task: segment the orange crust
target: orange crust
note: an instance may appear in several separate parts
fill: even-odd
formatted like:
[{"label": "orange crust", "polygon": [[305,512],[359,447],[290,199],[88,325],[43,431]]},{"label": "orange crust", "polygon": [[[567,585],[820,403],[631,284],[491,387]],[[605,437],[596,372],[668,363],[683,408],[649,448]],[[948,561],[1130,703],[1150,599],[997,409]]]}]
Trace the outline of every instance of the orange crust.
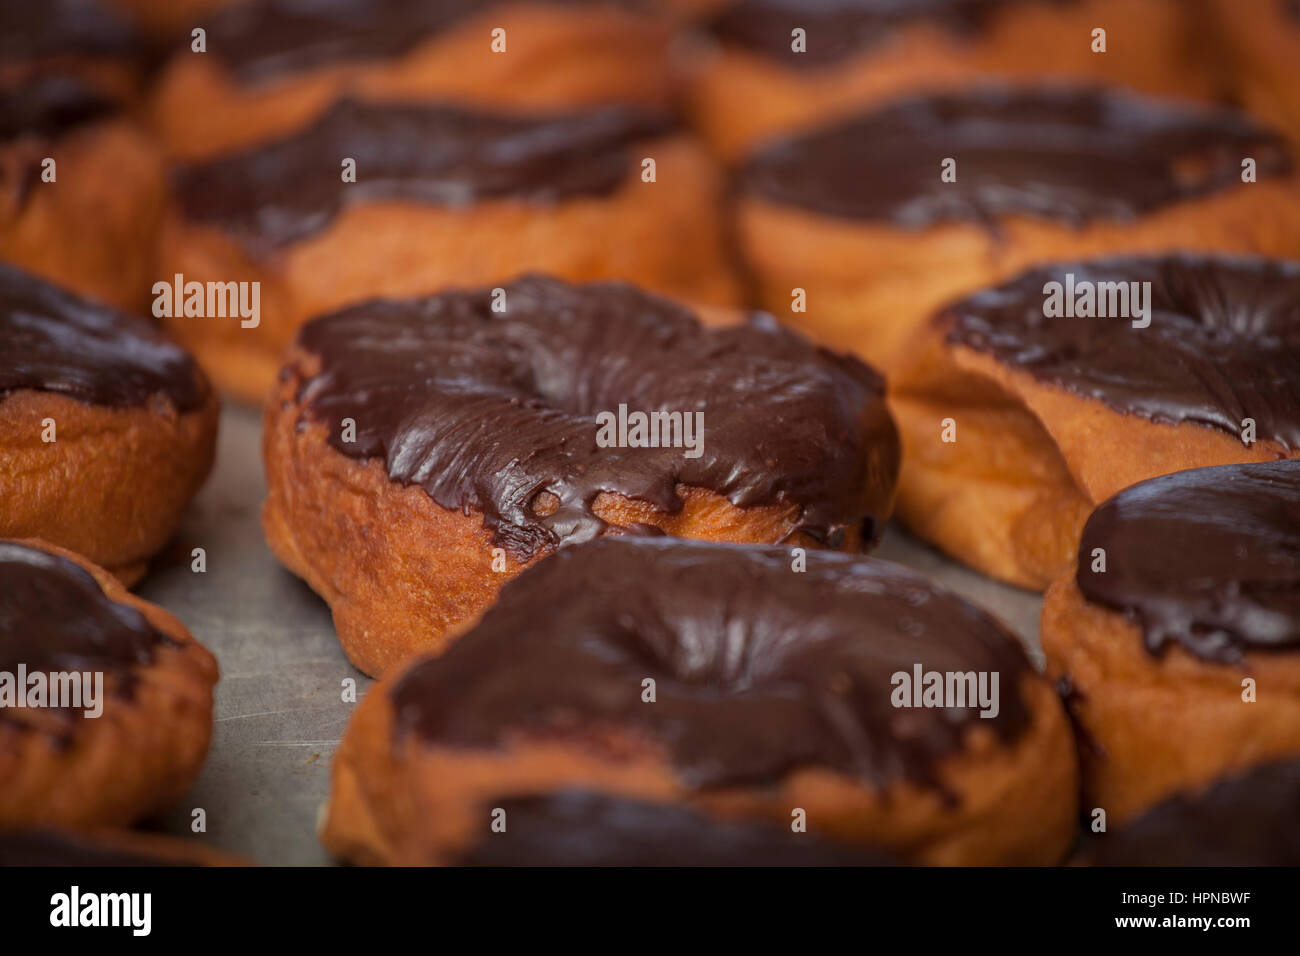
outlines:
[{"label": "orange crust", "polygon": [[[670,22],[609,7],[522,3],[490,9],[428,39],[403,56],[383,60],[333,63],[279,77],[258,85],[242,85],[221,65],[219,53],[194,54],[187,49],[177,54],[161,75],[151,109],[152,120],[170,155],[194,160],[264,141],[305,126],[341,96],[390,101],[449,101],[501,108],[555,109],[618,101],[667,107],[671,91],[664,61],[672,32]],[[507,52],[495,53],[491,48],[493,29],[506,29]]]},{"label": "orange crust", "polygon": [[1296,65],[1300,60],[1300,17],[1287,17],[1282,8],[1283,0],[1211,0],[1211,21],[1219,36],[1226,37],[1229,63],[1223,84],[1247,110],[1275,125],[1289,137],[1295,145],[1300,146],[1300,84],[1296,80]]},{"label": "orange crust", "polygon": [[158,646],[153,664],[132,670],[137,682],[130,701],[112,695],[106,684],[103,714],[97,719],[75,719],[70,745],[62,746],[41,727],[51,718],[44,712],[30,712],[30,726],[24,729],[0,720],[0,826],[46,825],[76,827],[120,826],[129,824],[170,806],[183,795],[198,774],[208,748],[212,726],[212,692],[219,674],[215,659],[172,614],[129,593],[114,576],[74,553],[33,539],[22,543],[58,554],[91,572],[109,600],[135,608],[180,647]]},{"label": "orange crust", "polygon": [[[422,488],[391,482],[381,460],[354,461],[328,445],[326,424],[296,427],[303,409],[295,397],[301,380],[294,369],[310,370],[316,359],[295,350],[266,408],[263,435],[268,492],[262,518],[267,541],[279,560],[307,583],[330,604],[341,644],[353,664],[365,673],[377,676],[418,651],[440,650],[492,603],[501,585],[545,554],[525,563],[505,555],[505,571],[493,571],[493,538],[480,512],[443,509]],[[615,528],[635,524],[654,525],[672,536],[717,541],[769,543],[787,539],[798,519],[798,505],[739,508],[708,489],[678,486],[684,505],[677,513],[659,512],[646,503],[606,492],[597,497],[592,510]],[[853,528],[842,543],[845,550],[860,550],[864,542]],[[791,546],[818,547],[812,539],[799,532],[788,539]]]},{"label": "orange crust", "polygon": [[[912,232],[886,223],[840,220],[754,199],[740,201],[739,230],[743,254],[755,276],[762,307],[832,347],[855,352],[888,372],[907,359],[912,334],[934,311],[951,300],[1005,280],[1035,265],[1118,253],[1202,252],[1247,253],[1292,258],[1300,248],[1300,178],[1267,179],[1161,208],[1132,223],[1095,222],[1079,230],[1025,217],[1000,221],[998,237],[979,225],[955,222]],[[791,313],[793,288],[807,290],[807,313]]]},{"label": "orange crust", "polygon": [[690,301],[734,306],[740,291],[724,250],[720,176],[712,163],[692,141],[675,137],[645,143],[642,155],[656,158],[656,183],[641,182],[639,161],[623,185],[609,196],[573,199],[545,207],[509,200],[484,201],[464,210],[394,201],[359,204],[343,210],[328,228],[261,260],[252,260],[228,235],[215,228],[189,223],[174,209],[167,215],[162,232],[159,275],[164,282],[179,272],[188,281],[260,281],[261,323],[257,328],[242,329],[238,318],[174,318],[167,321],[222,388],[259,405],[268,392],[284,348],[306,320],[365,298],[429,294],[448,287],[489,285],[528,271],[540,271],[573,281],[619,278]]},{"label": "orange crust", "polygon": [[[134,312],[145,303],[153,268],[154,246],[166,196],[165,174],[162,160],[152,142],[133,124],[125,120],[108,120],[77,128],[53,141],[28,136],[0,146],[0,233],[0,258],[92,297]],[[51,183],[40,182],[41,162],[47,157],[55,159],[57,180]],[[25,192],[16,184],[33,171],[37,175]]]},{"label": "orange crust", "polygon": [[[1209,100],[1215,91],[1214,76],[1196,47],[1215,52],[1214,40],[1195,36],[1196,23],[1175,0],[1088,0],[1070,4],[1013,4],[972,42],[927,25],[908,26],[881,46],[847,60],[817,68],[790,69],[742,49],[724,46],[701,58],[687,87],[688,110],[695,124],[719,153],[733,160],[765,140],[813,127],[838,116],[918,92],[962,88],[982,79],[1032,81],[1050,78],[1124,86],[1154,94]],[[1107,29],[1107,53],[1091,52],[1091,32],[1096,27]]]},{"label": "orange crust", "polygon": [[[1122,614],[1088,602],[1078,590],[1073,566],[1048,589],[1043,606],[1041,635],[1050,678],[1068,677],[1077,694],[1069,706],[1084,735],[1079,744],[1086,809],[1104,807],[1109,825],[1125,822],[1177,791],[1201,788],[1221,776],[1281,757],[1300,754],[1300,655],[1293,653],[1247,654],[1239,666],[1207,662],[1174,645],[1159,659],[1146,651],[1140,627]],[[1255,679],[1257,702],[1243,702],[1243,678]]]},{"label": "orange crust", "polygon": [[[1001,580],[1041,591],[1072,563],[1082,527],[1094,507],[1121,489],[1151,477],[1200,466],[1271,460],[1295,455],[1276,442],[1260,441],[1246,447],[1237,437],[1199,424],[1164,425],[1117,411],[1003,366],[985,353],[944,343],[945,329],[933,324],[918,336],[908,364],[900,368],[889,395],[890,408],[900,432],[903,451],[897,514],[918,536],[966,564]],[[956,441],[943,442],[943,421],[955,421]]]},{"label": "orange crust", "polygon": [[[178,527],[185,508],[208,475],[213,461],[219,402],[211,392],[202,407],[181,415],[165,400],[145,407],[113,408],[89,404],[54,393],[19,390],[0,399],[0,537],[39,537],[82,554],[132,584],[143,575],[147,558],[161,548]],[[55,420],[55,442],[45,443],[42,437],[46,417]]]},{"label": "orange crust", "polygon": [[1075,839],[1077,770],[1073,741],[1058,697],[1040,677],[1028,674],[1020,688],[1029,706],[1030,724],[1021,738],[1004,747],[989,730],[973,728],[962,752],[945,759],[937,768],[938,780],[960,803],[947,805],[937,791],[903,781],[878,790],[844,774],[821,767],[804,768],[763,786],[694,790],[681,783],[666,755],[653,743],[619,728],[586,728],[582,736],[535,738],[516,736],[498,750],[444,748],[422,743],[415,736],[393,741],[394,712],[388,692],[402,674],[394,673],[373,688],[361,702],[343,738],[332,767],[332,793],[320,839],[338,857],[362,864],[428,865],[446,863],[487,832],[494,798],[577,789],[685,805],[722,818],[761,818],[788,825],[793,808],[804,808],[812,832],[889,851],[913,861],[941,865],[1050,865],[1061,861]]}]

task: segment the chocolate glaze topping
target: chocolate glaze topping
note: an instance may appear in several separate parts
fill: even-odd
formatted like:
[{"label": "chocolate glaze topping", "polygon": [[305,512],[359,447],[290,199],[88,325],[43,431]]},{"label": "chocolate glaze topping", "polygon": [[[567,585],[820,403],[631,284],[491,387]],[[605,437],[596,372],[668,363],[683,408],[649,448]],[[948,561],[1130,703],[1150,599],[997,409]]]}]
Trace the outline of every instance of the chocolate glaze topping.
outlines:
[{"label": "chocolate glaze topping", "polygon": [[65,55],[103,56],[116,58],[133,56],[139,50],[139,39],[126,20],[115,15],[109,5],[95,0],[5,0],[0,5],[0,67],[15,62]]},{"label": "chocolate glaze topping", "polygon": [[[893,39],[899,31],[922,23],[961,37],[972,37],[988,27],[994,18],[1031,0],[738,0],[724,9],[710,24],[712,33],[724,43],[796,68],[833,65]],[[793,28],[805,29],[807,41],[806,51],[797,54],[791,49]],[[1034,0],[1034,2],[1064,4],[1076,0]]]},{"label": "chocolate glaze topping", "polygon": [[[1255,419],[1257,440],[1273,440],[1292,450],[1300,449],[1300,264],[1254,258],[1179,256],[1144,258],[1121,257],[1033,269],[999,288],[983,291],[949,307],[935,320],[950,325],[947,341],[993,355],[1001,364],[1120,411],[1166,424],[1191,422],[1240,436],[1244,418]],[[1151,282],[1151,326],[1136,329],[1128,317],[1044,317],[1045,284],[1065,281],[1071,273],[1075,282]]]},{"label": "chocolate glaze topping", "polygon": [[[878,866],[894,863],[885,853],[831,843],[810,834],[796,834],[779,825],[764,822],[711,819],[686,808],[578,791],[548,795],[504,797],[490,801],[487,806],[506,810],[507,832],[486,835],[462,852],[452,865],[477,866]],[[5,851],[0,843],[0,863]]]},{"label": "chocolate glaze topping", "polygon": [[147,404],[157,396],[165,396],[182,413],[198,407],[209,394],[208,384],[190,356],[179,346],[169,341],[146,320],[125,314],[80,297],[49,282],[8,265],[0,264],[0,399],[8,392],[25,389],[58,393],[81,401],[108,406],[135,406]]},{"label": "chocolate glaze topping", "polygon": [[[655,539],[605,539],[563,550],[510,581],[476,627],[439,657],[416,662],[391,688],[396,740],[412,733],[430,746],[493,749],[521,736],[567,735],[588,738],[596,749],[608,730],[634,735],[662,749],[685,786],[703,787],[770,783],[799,768],[825,766],[881,787],[902,779],[937,787],[936,762],[962,750],[965,732],[979,724],[1005,742],[1017,738],[1030,720],[1019,681],[1029,665],[1016,639],[988,615],[909,570],[880,561],[829,552],[811,552],[804,573],[792,571],[789,549]],[[977,708],[893,708],[891,675],[918,664],[930,672],[999,672],[1000,712],[993,718],[979,718]],[[656,702],[642,702],[644,678],[656,680]]]},{"label": "chocolate glaze topping", "polygon": [[1300,760],[1261,766],[1236,777],[1219,781],[1200,794],[1180,794],[1151,809],[1128,826],[1092,839],[1089,852],[1093,865],[1114,866],[1300,866]]},{"label": "chocolate glaze topping", "polygon": [[[1153,655],[1175,642],[1200,658],[1230,663],[1246,652],[1300,650],[1300,460],[1293,460],[1195,469],[1149,480],[1124,490],[1101,505],[1088,520],[1080,543],[1077,585],[1089,601],[1130,614],[1143,627],[1146,647]],[[1106,572],[1091,572],[1094,548],[1105,548]]]},{"label": "chocolate glaze topping", "polygon": [[0,144],[25,135],[56,137],[76,126],[105,116],[115,109],[114,103],[80,79],[68,75],[46,74],[36,75],[16,86],[0,88]]},{"label": "chocolate glaze topping", "polygon": [[0,831],[0,867],[117,867],[192,866],[196,864],[185,860],[107,845],[86,834],[67,831],[31,829]]},{"label": "chocolate glaze topping", "polygon": [[[442,508],[481,511],[497,542],[523,561],[562,543],[591,539],[606,529],[591,507],[600,492],[615,492],[672,512],[680,507],[677,484],[709,488],[740,506],[786,502],[800,507],[797,529],[837,545],[846,526],[862,526],[868,542],[882,529],[897,469],[897,436],[882,402],[883,380],[860,361],[818,348],[762,315],[734,328],[706,329],[687,308],[618,282],[577,286],[529,275],[504,286],[507,312],[493,312],[491,290],[457,291],[420,299],[372,301],[314,321],[300,330],[299,345],[320,358],[320,371],[300,386],[305,419],[328,424],[330,445],[350,458],[383,458],[392,481],[420,485]],[[702,455],[688,459],[683,447],[599,447],[597,414],[617,411],[621,403],[631,410],[703,413]],[[344,443],[340,423],[347,417],[356,421],[356,441]]]},{"label": "chocolate glaze topping", "polygon": [[[507,0],[255,0],[229,6],[216,14],[205,24],[209,49],[241,83],[253,84],[291,73],[326,66],[344,61],[377,60],[406,54],[436,34],[496,7],[507,5]],[[574,4],[584,0],[545,0],[549,5]]]},{"label": "chocolate glaze topping", "polygon": [[[1166,205],[1240,185],[1242,157],[1255,157],[1260,178],[1290,171],[1290,160],[1282,138],[1233,110],[1204,108],[1085,87],[1016,88],[985,85],[968,91],[911,98],[876,111],[838,121],[797,138],[774,142],[749,159],[741,172],[741,186],[750,196],[838,218],[885,221],[914,230],[943,222],[967,221],[995,227],[1002,217],[1023,215],[1080,226],[1091,220],[1131,220]],[[957,160],[956,182],[941,181],[943,159]]]},{"label": "chocolate glaze topping", "polygon": [[[576,113],[531,117],[476,112],[445,106],[384,106],[345,100],[335,105],[309,128],[274,143],[183,170],[178,177],[179,196],[187,217],[229,230],[253,250],[267,251],[325,229],[346,205],[379,200],[400,200],[456,207],[498,197],[537,203],[554,203],[574,196],[603,196],[612,193],[632,171],[631,144],[664,134],[670,127],[664,116],[628,106],[599,107]],[[343,183],[339,166],[344,157],[356,160],[357,183]]]},{"label": "chocolate glaze topping", "polygon": [[[0,671],[16,675],[19,665],[24,665],[28,674],[37,672],[86,671],[106,673],[105,690],[130,699],[135,687],[135,669],[150,665],[159,646],[175,642],[154,628],[140,612],[130,606],[109,600],[90,573],[66,558],[12,541],[0,541]],[[0,708],[0,721],[19,720],[27,710]],[[60,711],[67,718],[80,718],[82,710]]]}]

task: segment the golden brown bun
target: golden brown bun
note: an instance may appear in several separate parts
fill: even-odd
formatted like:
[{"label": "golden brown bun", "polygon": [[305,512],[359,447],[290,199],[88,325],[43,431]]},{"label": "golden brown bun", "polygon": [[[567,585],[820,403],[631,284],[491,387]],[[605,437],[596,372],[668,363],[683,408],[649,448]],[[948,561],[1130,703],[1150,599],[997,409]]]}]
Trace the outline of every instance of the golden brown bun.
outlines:
[{"label": "golden brown bun", "polygon": [[257,404],[265,398],[288,342],[304,321],[359,300],[433,293],[451,286],[489,285],[532,270],[575,281],[619,278],[693,302],[733,306],[739,298],[739,285],[729,266],[723,241],[721,177],[709,158],[692,141],[675,137],[645,143],[643,155],[656,158],[656,183],[642,183],[639,166],[613,194],[541,206],[510,200],[485,201],[461,210],[408,202],[378,202],[354,205],[341,212],[328,228],[262,261],[251,260],[231,237],[214,228],[187,222],[175,208],[166,217],[160,244],[160,275],[184,274],[186,281],[259,281],[261,285],[261,325],[242,329],[238,319],[186,318],[166,320],[222,388]]},{"label": "golden brown bun", "polygon": [[[145,407],[114,408],[89,404],[52,393],[20,389],[0,399],[0,537],[38,537],[70,549],[117,574],[129,586],[143,575],[147,559],[162,547],[179,526],[183,512],[212,469],[219,405],[211,392],[202,407],[182,414],[164,400]],[[55,442],[41,440],[46,417],[55,420]]]},{"label": "golden brown bun", "polygon": [[[380,459],[361,462],[330,448],[324,423],[299,428],[298,375],[290,373],[278,382],[265,410],[263,440],[268,490],[262,518],[267,541],[279,560],[309,584],[330,605],[341,644],[353,664],[367,674],[380,675],[418,651],[440,650],[489,606],[504,583],[545,555],[524,563],[507,556],[505,572],[493,570],[494,541],[480,510],[467,514],[441,507],[421,488],[391,482]],[[718,541],[767,543],[785,540],[799,519],[798,505],[739,507],[705,488],[678,486],[684,507],[674,513],[659,512],[647,503],[606,492],[597,497],[592,510],[610,526],[652,525],[673,536]],[[313,358],[291,351],[286,368],[312,368]],[[844,536],[844,550],[861,550],[864,541],[855,527]],[[799,532],[788,538],[792,546],[818,547],[808,535]]]},{"label": "golden brown bun", "polygon": [[[907,363],[899,367],[890,389],[890,409],[898,425],[903,448],[897,515],[920,537],[980,572],[1028,588],[1043,590],[1072,562],[1083,524],[1095,506],[1123,488],[1154,476],[1195,467],[1289,457],[1286,449],[1275,441],[1260,441],[1248,446],[1230,434],[1196,424],[1165,425],[1112,410],[1109,406],[1037,381],[1032,375],[1007,368],[988,355],[944,342],[945,329],[934,323],[917,336]],[[943,421],[954,419],[956,441],[943,442]]]},{"label": "golden brown bun", "polygon": [[362,864],[421,865],[445,863],[486,831],[484,810],[493,798],[574,789],[685,805],[724,818],[751,817],[788,825],[792,807],[804,808],[811,826],[823,835],[889,851],[916,862],[943,865],[1050,865],[1061,861],[1075,839],[1077,766],[1069,728],[1058,697],[1040,677],[1027,675],[1022,686],[1030,719],[1025,734],[1010,746],[1001,745],[991,733],[979,728],[968,734],[965,750],[937,767],[939,784],[958,797],[956,806],[945,802],[936,790],[904,782],[877,791],[844,774],[824,768],[798,769],[773,785],[694,790],[681,783],[664,753],[625,732],[612,730],[593,741],[589,730],[580,738],[517,739],[498,750],[448,749],[421,743],[414,735],[393,741],[394,710],[388,693],[401,674],[394,672],[371,690],[356,709],[333,763],[331,799],[320,839],[335,856]]},{"label": "golden brown bun", "polygon": [[74,562],[93,575],[108,599],[134,608],[175,644],[159,644],[152,663],[131,668],[136,683],[130,699],[106,693],[100,718],[74,720],[70,745],[42,729],[45,712],[22,712],[33,727],[0,720],[0,826],[44,825],[86,827],[127,825],[170,806],[183,795],[197,775],[208,749],[212,726],[212,691],[219,675],[215,659],[172,614],[127,592],[117,578],[78,555],[34,539],[20,543],[43,549]]},{"label": "golden brown bun", "polygon": [[[1300,178],[1269,178],[1201,198],[1175,203],[1128,223],[1096,222],[1078,229],[1039,220],[1012,218],[999,222],[997,237],[983,226],[967,223],[944,224],[921,230],[907,230],[885,223],[840,220],[754,199],[740,201],[739,232],[744,255],[755,276],[762,307],[832,347],[855,352],[889,373],[916,348],[908,340],[934,311],[951,300],[1012,277],[1030,266],[1107,254],[1182,251],[1247,253],[1290,258],[1300,249]],[[791,313],[792,289],[807,290],[807,313]]]},{"label": "golden brown bun", "polygon": [[[1085,811],[1099,807],[1106,810],[1108,825],[1125,822],[1176,791],[1199,788],[1228,773],[1283,756],[1300,754],[1300,656],[1293,653],[1247,654],[1239,665],[1209,663],[1176,646],[1156,658],[1145,649],[1141,628],[1121,614],[1088,602],[1077,588],[1073,566],[1048,589],[1043,608],[1041,634],[1049,678],[1067,678],[1074,691],[1067,702],[1081,733],[1079,749],[1082,766]],[[1247,676],[1256,679],[1257,701],[1244,702],[1242,682]]]},{"label": "golden brown bun", "polygon": [[[669,22],[612,6],[526,2],[491,8],[426,39],[405,55],[384,60],[338,62],[287,74],[256,85],[241,84],[222,65],[216,53],[177,52],[160,77],[151,110],[153,122],[170,155],[195,160],[270,139],[305,126],[341,96],[388,101],[447,101],[484,106],[553,109],[616,101],[666,107],[671,93],[664,58],[672,31]],[[492,52],[492,30],[506,29],[507,52]]]},{"label": "golden brown bun", "polygon": [[[153,142],[130,121],[119,119],[86,124],[52,140],[26,136],[0,145],[0,169],[7,170],[0,196],[0,260],[11,262],[84,294],[134,312],[144,305],[153,273],[154,246],[166,195],[165,168]],[[40,182],[41,163],[45,157],[54,159],[57,178],[53,183]],[[13,184],[34,169],[37,178],[24,189]]]},{"label": "golden brown bun", "polygon": [[[1216,88],[1201,45],[1213,52],[1213,41],[1202,39],[1196,31],[1198,18],[1190,16],[1179,0],[1085,0],[1066,4],[1046,2],[1010,4],[973,41],[924,24],[905,27],[887,42],[846,60],[821,67],[790,69],[740,48],[724,47],[701,59],[688,86],[689,111],[696,126],[723,156],[734,159],[764,140],[815,126],[829,119],[916,92],[964,88],[980,77],[1031,81],[1045,78],[1087,80],[1158,94],[1208,100]],[[1107,53],[1092,53],[1092,30],[1099,27],[1107,29]]]}]

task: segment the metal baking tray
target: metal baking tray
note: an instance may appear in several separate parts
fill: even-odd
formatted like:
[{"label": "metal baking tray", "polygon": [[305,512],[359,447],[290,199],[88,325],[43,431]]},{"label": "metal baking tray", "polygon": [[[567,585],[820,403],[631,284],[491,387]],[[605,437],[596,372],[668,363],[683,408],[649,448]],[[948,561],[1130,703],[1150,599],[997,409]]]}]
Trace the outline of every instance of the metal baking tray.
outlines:
[{"label": "metal baking tray", "polygon": [[[328,795],[330,762],[354,705],[343,701],[343,680],[356,679],[359,698],[373,682],[350,666],[337,642],[327,606],[307,586],[277,563],[264,542],[258,514],[265,494],[258,411],[231,404],[223,410],[215,472],[196,499],[167,556],[155,563],[138,593],[175,613],[219,659],[222,675],[216,692],[214,733],[211,751],[199,778],[183,802],[150,826],[163,831],[192,837],[257,862],[272,865],[320,865],[332,862],[316,838],[316,821]],[[953,563],[892,526],[875,554],[919,570],[995,614],[1021,637],[1035,663],[1042,664],[1037,640],[1040,596],[991,581]],[[192,571],[190,553],[198,546],[206,551],[206,572]],[[191,832],[196,807],[204,809],[206,832]]]}]

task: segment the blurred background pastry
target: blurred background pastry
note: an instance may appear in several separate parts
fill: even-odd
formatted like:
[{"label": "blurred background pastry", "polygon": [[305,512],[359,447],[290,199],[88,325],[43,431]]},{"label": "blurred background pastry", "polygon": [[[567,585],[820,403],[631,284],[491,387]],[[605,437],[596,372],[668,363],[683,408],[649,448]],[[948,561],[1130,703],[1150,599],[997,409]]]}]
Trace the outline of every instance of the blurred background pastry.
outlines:
[{"label": "blurred background pastry", "polygon": [[[721,154],[734,158],[760,142],[912,94],[959,89],[990,78],[1019,81],[1086,80],[1162,95],[1204,99],[1215,93],[1214,72],[1204,53],[1214,48],[1196,0],[821,0],[735,0],[725,4],[709,23],[712,51],[695,52],[690,61],[689,109],[693,119]],[[1097,29],[1104,29],[1105,52],[1097,52]]]},{"label": "blurred background pastry", "polygon": [[749,156],[739,172],[738,231],[741,250],[764,307],[825,343],[855,352],[889,373],[916,328],[945,302],[1045,262],[1104,254],[1193,250],[1291,256],[1300,248],[1300,184],[1285,140],[1240,112],[1143,97],[1125,91],[1043,85],[1031,87],[987,86],[900,101],[770,145]]}]

